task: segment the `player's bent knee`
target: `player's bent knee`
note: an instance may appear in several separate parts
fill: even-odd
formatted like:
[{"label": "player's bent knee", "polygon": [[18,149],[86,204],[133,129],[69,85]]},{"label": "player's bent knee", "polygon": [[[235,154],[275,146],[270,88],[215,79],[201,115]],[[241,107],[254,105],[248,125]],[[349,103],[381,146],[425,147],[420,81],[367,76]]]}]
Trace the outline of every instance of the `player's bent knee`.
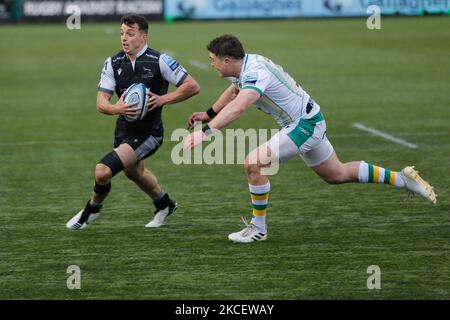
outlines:
[{"label": "player's bent knee", "polygon": [[104,184],[102,185],[109,183],[113,176],[111,171],[109,167],[103,164],[100,163],[96,165],[95,174],[95,180],[100,184]]},{"label": "player's bent knee", "polygon": [[98,164],[97,167],[99,167],[100,174],[104,174],[109,170],[105,170],[104,166],[105,167],[110,170],[109,171],[111,176],[109,179],[113,177],[118,173],[123,170],[124,166],[116,151],[112,151],[103,157]]},{"label": "player's bent knee", "polygon": [[245,169],[248,174],[256,174],[260,172],[260,167],[257,163],[253,163],[249,161],[246,161],[244,167],[245,165]]}]

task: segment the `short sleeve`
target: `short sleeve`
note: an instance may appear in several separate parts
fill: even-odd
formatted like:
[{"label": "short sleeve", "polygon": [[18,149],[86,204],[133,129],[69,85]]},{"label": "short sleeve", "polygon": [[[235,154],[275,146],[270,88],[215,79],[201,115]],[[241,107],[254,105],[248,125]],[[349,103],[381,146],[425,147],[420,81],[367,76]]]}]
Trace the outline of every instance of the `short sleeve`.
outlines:
[{"label": "short sleeve", "polygon": [[166,54],[161,54],[159,58],[159,65],[161,73],[163,78],[172,84],[176,86],[181,85],[184,80],[188,75],[187,71],[173,58]]},{"label": "short sleeve", "polygon": [[252,89],[256,91],[260,94],[263,95],[267,88],[271,79],[271,75],[268,71],[263,68],[259,68],[255,70],[250,70],[244,73],[241,77],[241,89]]},{"label": "short sleeve", "polygon": [[112,67],[111,58],[108,58],[105,62],[102,70],[99,85],[98,87],[98,91],[105,92],[110,94],[114,94],[116,83],[114,76],[114,72]]}]

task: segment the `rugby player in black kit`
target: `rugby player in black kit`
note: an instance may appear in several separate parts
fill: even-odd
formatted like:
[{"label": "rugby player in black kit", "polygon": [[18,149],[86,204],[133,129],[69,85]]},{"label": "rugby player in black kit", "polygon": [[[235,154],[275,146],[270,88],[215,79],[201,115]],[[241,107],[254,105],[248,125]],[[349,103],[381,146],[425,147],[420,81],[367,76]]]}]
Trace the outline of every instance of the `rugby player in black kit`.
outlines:
[{"label": "rugby player in black kit", "polygon": [[[114,176],[121,171],[141,189],[151,197],[156,208],[154,217],[145,227],[160,227],[168,216],[177,209],[177,204],[160,186],[155,175],[144,166],[143,160],[156,152],[163,142],[163,126],[161,118],[162,106],[183,101],[199,93],[200,88],[198,84],[177,61],[168,55],[159,53],[147,46],[148,24],[144,17],[137,15],[127,15],[121,18],[121,40],[122,50],[117,54],[107,59],[104,64],[98,89],[97,100],[97,108],[99,112],[109,115],[118,115],[115,132],[114,149],[102,158],[95,168],[95,184],[92,196],[83,209],[67,222],[66,227],[73,230],[79,230],[86,227],[99,217],[102,204],[111,189],[111,181]],[[149,90],[148,97],[148,112],[143,119],[133,122],[129,122],[123,117],[135,115],[138,109],[132,104],[124,103],[122,94],[132,83],[143,82]],[[116,104],[111,104],[110,100],[115,91],[120,98]],[[175,91],[167,93],[169,82],[177,87]]]}]

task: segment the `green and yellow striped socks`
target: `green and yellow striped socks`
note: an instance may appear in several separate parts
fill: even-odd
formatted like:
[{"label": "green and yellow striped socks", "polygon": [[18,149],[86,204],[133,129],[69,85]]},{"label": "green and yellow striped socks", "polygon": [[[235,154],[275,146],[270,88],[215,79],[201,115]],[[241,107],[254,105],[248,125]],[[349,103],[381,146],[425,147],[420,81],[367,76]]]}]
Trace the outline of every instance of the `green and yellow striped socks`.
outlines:
[{"label": "green and yellow striped socks", "polygon": [[360,163],[358,176],[359,182],[364,183],[379,183],[388,184],[399,187],[405,187],[405,183],[401,177],[399,172],[392,171],[378,166],[361,161]]},{"label": "green and yellow striped socks", "polygon": [[267,233],[266,220],[266,212],[267,208],[270,189],[270,182],[265,183],[267,184],[261,185],[253,185],[249,184],[249,190],[250,190],[253,209],[253,217],[251,223],[258,227],[262,232]]}]

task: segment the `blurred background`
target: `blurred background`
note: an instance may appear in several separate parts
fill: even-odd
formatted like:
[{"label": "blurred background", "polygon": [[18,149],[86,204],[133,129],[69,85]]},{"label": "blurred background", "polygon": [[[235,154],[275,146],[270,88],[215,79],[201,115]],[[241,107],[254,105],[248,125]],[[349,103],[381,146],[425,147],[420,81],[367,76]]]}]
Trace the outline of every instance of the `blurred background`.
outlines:
[{"label": "blurred background", "polygon": [[407,0],[403,1],[395,0],[391,1],[375,0],[247,0],[240,1],[236,0],[135,0],[128,1],[118,0],[88,0],[74,1],[52,0],[0,0],[0,22],[60,21],[65,18],[71,13],[70,6],[79,5],[84,19],[90,21],[111,20],[130,12],[138,12],[148,18],[161,20],[186,19],[242,19],[320,17],[335,17],[364,16],[368,14],[367,8],[373,5],[379,6],[382,15],[403,15],[450,14],[450,3],[445,0]]}]

